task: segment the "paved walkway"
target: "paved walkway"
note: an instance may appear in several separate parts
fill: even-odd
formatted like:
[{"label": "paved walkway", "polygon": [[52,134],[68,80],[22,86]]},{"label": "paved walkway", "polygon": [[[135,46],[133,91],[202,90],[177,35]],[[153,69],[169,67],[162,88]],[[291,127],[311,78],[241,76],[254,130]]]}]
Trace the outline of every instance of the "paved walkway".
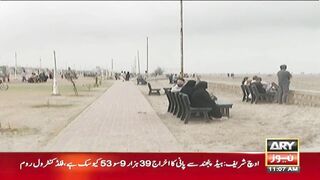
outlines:
[{"label": "paved walkway", "polygon": [[162,122],[138,88],[131,82],[123,82],[117,81],[99,98],[83,112],[53,139],[48,144],[43,151],[62,151],[66,152],[73,151],[104,152],[167,152],[182,151],[175,138],[168,129]]}]

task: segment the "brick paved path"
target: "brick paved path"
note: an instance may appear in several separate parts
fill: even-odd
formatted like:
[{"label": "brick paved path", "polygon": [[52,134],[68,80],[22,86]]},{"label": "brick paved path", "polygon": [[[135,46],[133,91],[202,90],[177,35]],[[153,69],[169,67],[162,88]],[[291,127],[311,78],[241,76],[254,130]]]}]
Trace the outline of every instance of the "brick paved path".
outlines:
[{"label": "brick paved path", "polygon": [[137,87],[131,82],[123,82],[117,81],[99,98],[83,112],[54,138],[50,141],[44,149],[44,151],[78,151],[101,152],[168,152],[181,151],[180,147],[175,138],[159,118],[149,103],[141,93]]}]

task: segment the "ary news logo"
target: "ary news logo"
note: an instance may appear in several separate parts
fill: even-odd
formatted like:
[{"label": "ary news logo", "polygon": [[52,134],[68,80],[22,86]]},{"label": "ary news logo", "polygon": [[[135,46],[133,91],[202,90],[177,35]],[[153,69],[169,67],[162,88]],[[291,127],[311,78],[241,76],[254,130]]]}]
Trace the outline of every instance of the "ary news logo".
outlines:
[{"label": "ary news logo", "polygon": [[300,165],[299,146],[299,141],[298,139],[278,138],[267,138],[266,141],[265,166],[266,165],[268,173],[269,172],[300,172],[300,168],[299,163]]}]

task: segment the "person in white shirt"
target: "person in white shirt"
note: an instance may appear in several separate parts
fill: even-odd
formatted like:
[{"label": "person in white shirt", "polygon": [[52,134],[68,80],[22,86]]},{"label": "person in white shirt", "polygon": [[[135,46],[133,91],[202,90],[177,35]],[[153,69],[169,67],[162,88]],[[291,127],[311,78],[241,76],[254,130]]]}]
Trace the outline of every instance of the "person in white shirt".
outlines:
[{"label": "person in white shirt", "polygon": [[180,92],[180,91],[184,85],[185,84],[185,80],[182,78],[178,78],[177,81],[177,83],[172,87],[171,92]]}]

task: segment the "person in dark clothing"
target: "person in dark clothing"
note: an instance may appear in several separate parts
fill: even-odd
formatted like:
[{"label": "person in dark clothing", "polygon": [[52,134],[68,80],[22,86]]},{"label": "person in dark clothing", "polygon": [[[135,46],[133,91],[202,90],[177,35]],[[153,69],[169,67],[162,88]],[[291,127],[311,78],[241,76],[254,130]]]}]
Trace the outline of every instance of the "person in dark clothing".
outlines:
[{"label": "person in dark clothing", "polygon": [[128,72],[127,71],[125,80],[128,81],[129,81],[130,77],[130,73]]},{"label": "person in dark clothing", "polygon": [[170,74],[169,77],[169,84],[173,84],[173,74]]},{"label": "person in dark clothing", "polygon": [[266,93],[266,89],[264,87],[263,89],[263,84],[261,83],[262,79],[259,77],[255,79],[257,80],[250,85],[254,85],[252,84],[256,85],[258,92],[264,94]]},{"label": "person in dark clothing", "polygon": [[244,78],[241,84],[244,85],[245,83],[249,78],[248,77],[244,77]]},{"label": "person in dark clothing", "polygon": [[277,74],[279,87],[278,99],[278,103],[280,104],[284,103],[286,104],[288,100],[288,96],[289,92],[290,81],[292,77],[291,73],[287,71],[287,67],[286,65],[282,65],[280,66],[280,70]]},{"label": "person in dark clothing", "polygon": [[190,99],[192,108],[193,107],[212,107],[212,111],[209,114],[210,117],[219,118],[223,117],[222,116],[222,115],[214,100],[212,100],[210,95],[206,90],[208,86],[206,81],[200,81],[195,87],[192,94]]},{"label": "person in dark clothing", "polygon": [[182,88],[180,91],[182,93],[184,93],[188,95],[190,100],[191,96],[191,95],[193,91],[196,84],[196,81],[194,80],[189,80]]}]

